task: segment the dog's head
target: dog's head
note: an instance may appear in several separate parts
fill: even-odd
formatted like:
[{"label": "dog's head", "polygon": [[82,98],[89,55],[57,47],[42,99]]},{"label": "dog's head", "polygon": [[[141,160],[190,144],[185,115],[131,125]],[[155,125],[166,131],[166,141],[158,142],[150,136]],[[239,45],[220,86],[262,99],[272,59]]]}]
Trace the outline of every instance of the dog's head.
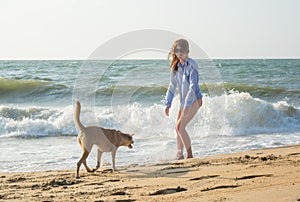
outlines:
[{"label": "dog's head", "polygon": [[122,141],[122,146],[129,146],[127,147],[131,149],[133,148],[132,144],[134,143],[133,139],[133,135],[135,134],[127,134],[120,131],[116,131],[120,134]]}]

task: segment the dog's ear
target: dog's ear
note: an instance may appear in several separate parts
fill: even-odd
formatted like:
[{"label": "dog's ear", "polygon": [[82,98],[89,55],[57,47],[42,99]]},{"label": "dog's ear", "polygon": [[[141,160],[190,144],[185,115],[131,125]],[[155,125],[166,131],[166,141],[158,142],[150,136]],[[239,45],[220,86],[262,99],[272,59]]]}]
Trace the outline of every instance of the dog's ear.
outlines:
[{"label": "dog's ear", "polygon": [[131,133],[133,134],[130,134],[131,138],[132,137],[136,134]]}]

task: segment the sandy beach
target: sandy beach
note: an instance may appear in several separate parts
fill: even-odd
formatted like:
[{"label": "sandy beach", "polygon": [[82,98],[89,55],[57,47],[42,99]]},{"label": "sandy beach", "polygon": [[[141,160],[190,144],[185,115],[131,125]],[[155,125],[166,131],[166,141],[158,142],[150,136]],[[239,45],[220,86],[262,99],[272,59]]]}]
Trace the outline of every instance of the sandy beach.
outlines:
[{"label": "sandy beach", "polygon": [[88,173],[82,169],[80,179],[75,179],[75,162],[73,170],[34,172],[12,173],[0,173],[0,200],[7,201],[128,201],[183,201],[187,199],[190,201],[300,201],[300,145],[292,145],[290,146],[259,150],[255,150],[230,154],[175,161],[152,165],[131,165],[121,168],[117,171],[113,172],[109,169],[103,169],[93,173]]}]

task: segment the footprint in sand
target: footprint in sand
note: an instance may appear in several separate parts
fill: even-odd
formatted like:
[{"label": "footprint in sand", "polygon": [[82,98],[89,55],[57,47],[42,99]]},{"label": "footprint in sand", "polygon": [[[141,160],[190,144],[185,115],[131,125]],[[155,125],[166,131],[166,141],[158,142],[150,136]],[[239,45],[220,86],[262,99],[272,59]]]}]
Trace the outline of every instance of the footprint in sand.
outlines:
[{"label": "footprint in sand", "polygon": [[176,188],[169,188],[157,191],[151,194],[149,194],[150,196],[153,195],[158,195],[171,194],[184,191],[186,191],[188,190],[179,186]]}]

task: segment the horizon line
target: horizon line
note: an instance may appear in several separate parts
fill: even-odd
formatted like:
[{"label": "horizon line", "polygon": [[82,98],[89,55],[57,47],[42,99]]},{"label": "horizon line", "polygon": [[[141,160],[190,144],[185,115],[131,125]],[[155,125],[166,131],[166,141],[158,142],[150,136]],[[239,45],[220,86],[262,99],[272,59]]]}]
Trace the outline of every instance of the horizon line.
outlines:
[{"label": "horizon line", "polygon": [[[87,60],[117,60],[115,59],[108,59],[110,58],[104,59],[96,59],[78,58],[12,58],[0,58],[0,61],[37,61],[50,60],[57,61],[70,60],[68,61],[74,60],[78,60],[82,61]],[[213,58],[208,58],[206,59],[217,60],[234,60],[261,59],[300,59],[300,57],[211,57]],[[119,60],[169,60],[166,58],[124,58],[122,59],[116,59]],[[195,58],[191,57],[196,60],[201,60],[201,58]]]}]

